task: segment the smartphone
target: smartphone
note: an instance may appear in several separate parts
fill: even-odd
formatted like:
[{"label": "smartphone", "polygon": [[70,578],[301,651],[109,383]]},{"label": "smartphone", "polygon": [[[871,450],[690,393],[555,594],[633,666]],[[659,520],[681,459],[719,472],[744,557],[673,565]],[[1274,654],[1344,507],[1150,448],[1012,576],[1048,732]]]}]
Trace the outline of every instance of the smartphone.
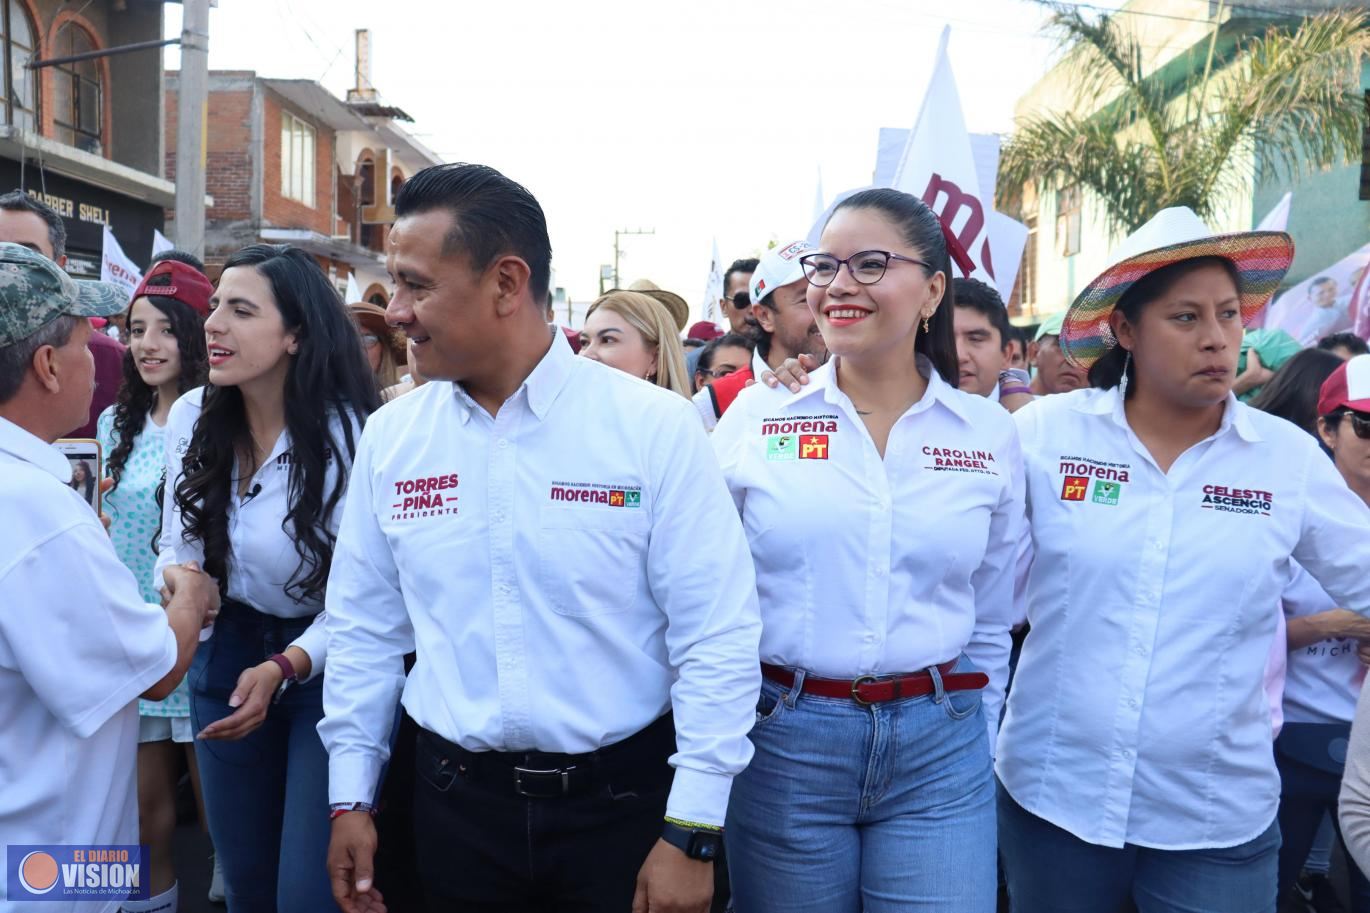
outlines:
[{"label": "smartphone", "polygon": [[78,492],[98,515],[101,510],[100,482],[104,477],[103,454],[100,442],[93,439],[58,439],[54,445],[67,459],[71,467],[72,474],[69,486]]}]

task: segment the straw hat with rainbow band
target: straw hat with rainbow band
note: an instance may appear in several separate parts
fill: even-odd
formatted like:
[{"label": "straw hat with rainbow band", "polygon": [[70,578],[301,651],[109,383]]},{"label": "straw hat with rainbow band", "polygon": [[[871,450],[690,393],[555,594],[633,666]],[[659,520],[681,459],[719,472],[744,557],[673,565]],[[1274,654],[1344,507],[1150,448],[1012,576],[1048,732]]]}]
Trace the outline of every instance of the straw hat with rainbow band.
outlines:
[{"label": "straw hat with rainbow band", "polygon": [[1113,256],[1112,264],[1082,290],[1064,316],[1058,343],[1067,361],[1087,370],[1116,343],[1108,319],[1126,290],[1152,271],[1186,260],[1203,257],[1220,257],[1233,262],[1240,279],[1240,307],[1243,326],[1248,326],[1270,300],[1291,265],[1294,255],[1294,240],[1285,232],[1264,231],[1214,234],[1190,208],[1180,207],[1165,209],[1120,243]]}]

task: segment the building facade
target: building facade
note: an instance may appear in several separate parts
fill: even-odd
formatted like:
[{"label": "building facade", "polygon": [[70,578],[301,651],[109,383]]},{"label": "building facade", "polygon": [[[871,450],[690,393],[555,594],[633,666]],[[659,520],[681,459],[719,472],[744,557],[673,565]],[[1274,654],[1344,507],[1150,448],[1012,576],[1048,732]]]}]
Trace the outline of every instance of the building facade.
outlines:
[{"label": "building facade", "polygon": [[[384,305],[390,293],[383,255],[395,192],[409,175],[440,160],[401,125],[410,118],[400,109],[381,103],[359,61],[358,84],[344,101],[311,80],[264,78],[251,71],[210,71],[209,80],[206,188],[214,203],[206,213],[205,262],[213,277],[231,252],[254,242],[288,243],[312,253],[342,294],[352,274],[364,300]],[[166,173],[174,178],[178,78],[175,72],[165,74]],[[365,35],[358,33],[360,53]]]},{"label": "building facade", "polygon": [[104,225],[108,224],[127,256],[143,265],[150,257],[154,231],[164,228],[163,208],[174,206],[174,185],[163,176],[162,50],[154,48],[77,60],[66,58],[163,38],[162,0],[94,0],[80,5],[54,0],[0,0],[0,85],[0,191],[21,188],[51,205],[65,220],[68,238],[68,271],[83,277],[99,277]]},{"label": "building facade", "polygon": [[[1285,284],[1293,285],[1370,242],[1370,126],[1361,159],[1290,181],[1257,183],[1260,148],[1252,149],[1236,167],[1245,176],[1242,190],[1226,200],[1211,227],[1220,231],[1251,230],[1290,190],[1294,196],[1288,228],[1296,243],[1297,256]],[[1121,238],[1107,229],[1102,208],[1088,191],[1077,186],[1050,187],[1044,192],[1031,185],[1022,189],[1020,218],[1031,232],[1010,310],[1015,323],[1032,324],[1067,307],[1083,287],[1107,266],[1110,253]],[[1148,57],[1145,71],[1181,84],[1186,76],[1202,72],[1216,26],[1221,50],[1282,20],[1289,4],[1270,0],[1243,0],[1241,4],[1195,3],[1191,0],[1129,0],[1116,15],[1136,35]],[[1078,109],[1078,80],[1069,54],[1020,98],[1014,112],[1019,119],[1048,112]],[[1336,2],[1303,2],[1299,7],[1308,12],[1336,6]],[[1362,72],[1362,85],[1370,106],[1370,67]],[[1212,77],[1222,79],[1221,68]]]}]

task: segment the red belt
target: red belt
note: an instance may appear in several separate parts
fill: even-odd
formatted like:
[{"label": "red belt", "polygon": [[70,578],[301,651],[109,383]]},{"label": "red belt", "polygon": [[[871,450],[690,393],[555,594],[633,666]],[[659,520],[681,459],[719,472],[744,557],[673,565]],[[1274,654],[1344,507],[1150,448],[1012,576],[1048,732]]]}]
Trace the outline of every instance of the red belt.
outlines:
[{"label": "red belt", "polygon": [[[851,681],[804,676],[801,692],[825,697],[848,698],[863,706],[886,701],[924,696],[935,692],[934,678],[928,670],[908,674],[878,677],[866,674]],[[982,672],[956,673],[950,671],[957,665],[955,660],[937,666],[944,691],[980,690],[989,683],[988,676]],[[763,676],[785,687],[792,687],[795,680],[794,672],[783,667],[762,663],[761,667]]]}]

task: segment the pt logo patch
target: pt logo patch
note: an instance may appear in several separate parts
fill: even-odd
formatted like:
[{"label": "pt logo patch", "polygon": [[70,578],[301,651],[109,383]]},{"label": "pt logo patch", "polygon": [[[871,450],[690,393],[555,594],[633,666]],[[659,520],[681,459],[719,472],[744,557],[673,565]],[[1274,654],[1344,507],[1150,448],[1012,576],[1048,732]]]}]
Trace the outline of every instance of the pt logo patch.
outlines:
[{"label": "pt logo patch", "polygon": [[1118,505],[1121,490],[1121,483],[1112,481],[1095,480],[1092,503],[1110,505]]},{"label": "pt logo patch", "polygon": [[800,448],[799,455],[800,459],[828,460],[829,435],[805,435],[800,437]]},{"label": "pt logo patch", "polygon": [[1062,500],[1071,501],[1084,501],[1086,497],[1089,479],[1085,477],[1075,476],[1065,476],[1061,497]]}]

